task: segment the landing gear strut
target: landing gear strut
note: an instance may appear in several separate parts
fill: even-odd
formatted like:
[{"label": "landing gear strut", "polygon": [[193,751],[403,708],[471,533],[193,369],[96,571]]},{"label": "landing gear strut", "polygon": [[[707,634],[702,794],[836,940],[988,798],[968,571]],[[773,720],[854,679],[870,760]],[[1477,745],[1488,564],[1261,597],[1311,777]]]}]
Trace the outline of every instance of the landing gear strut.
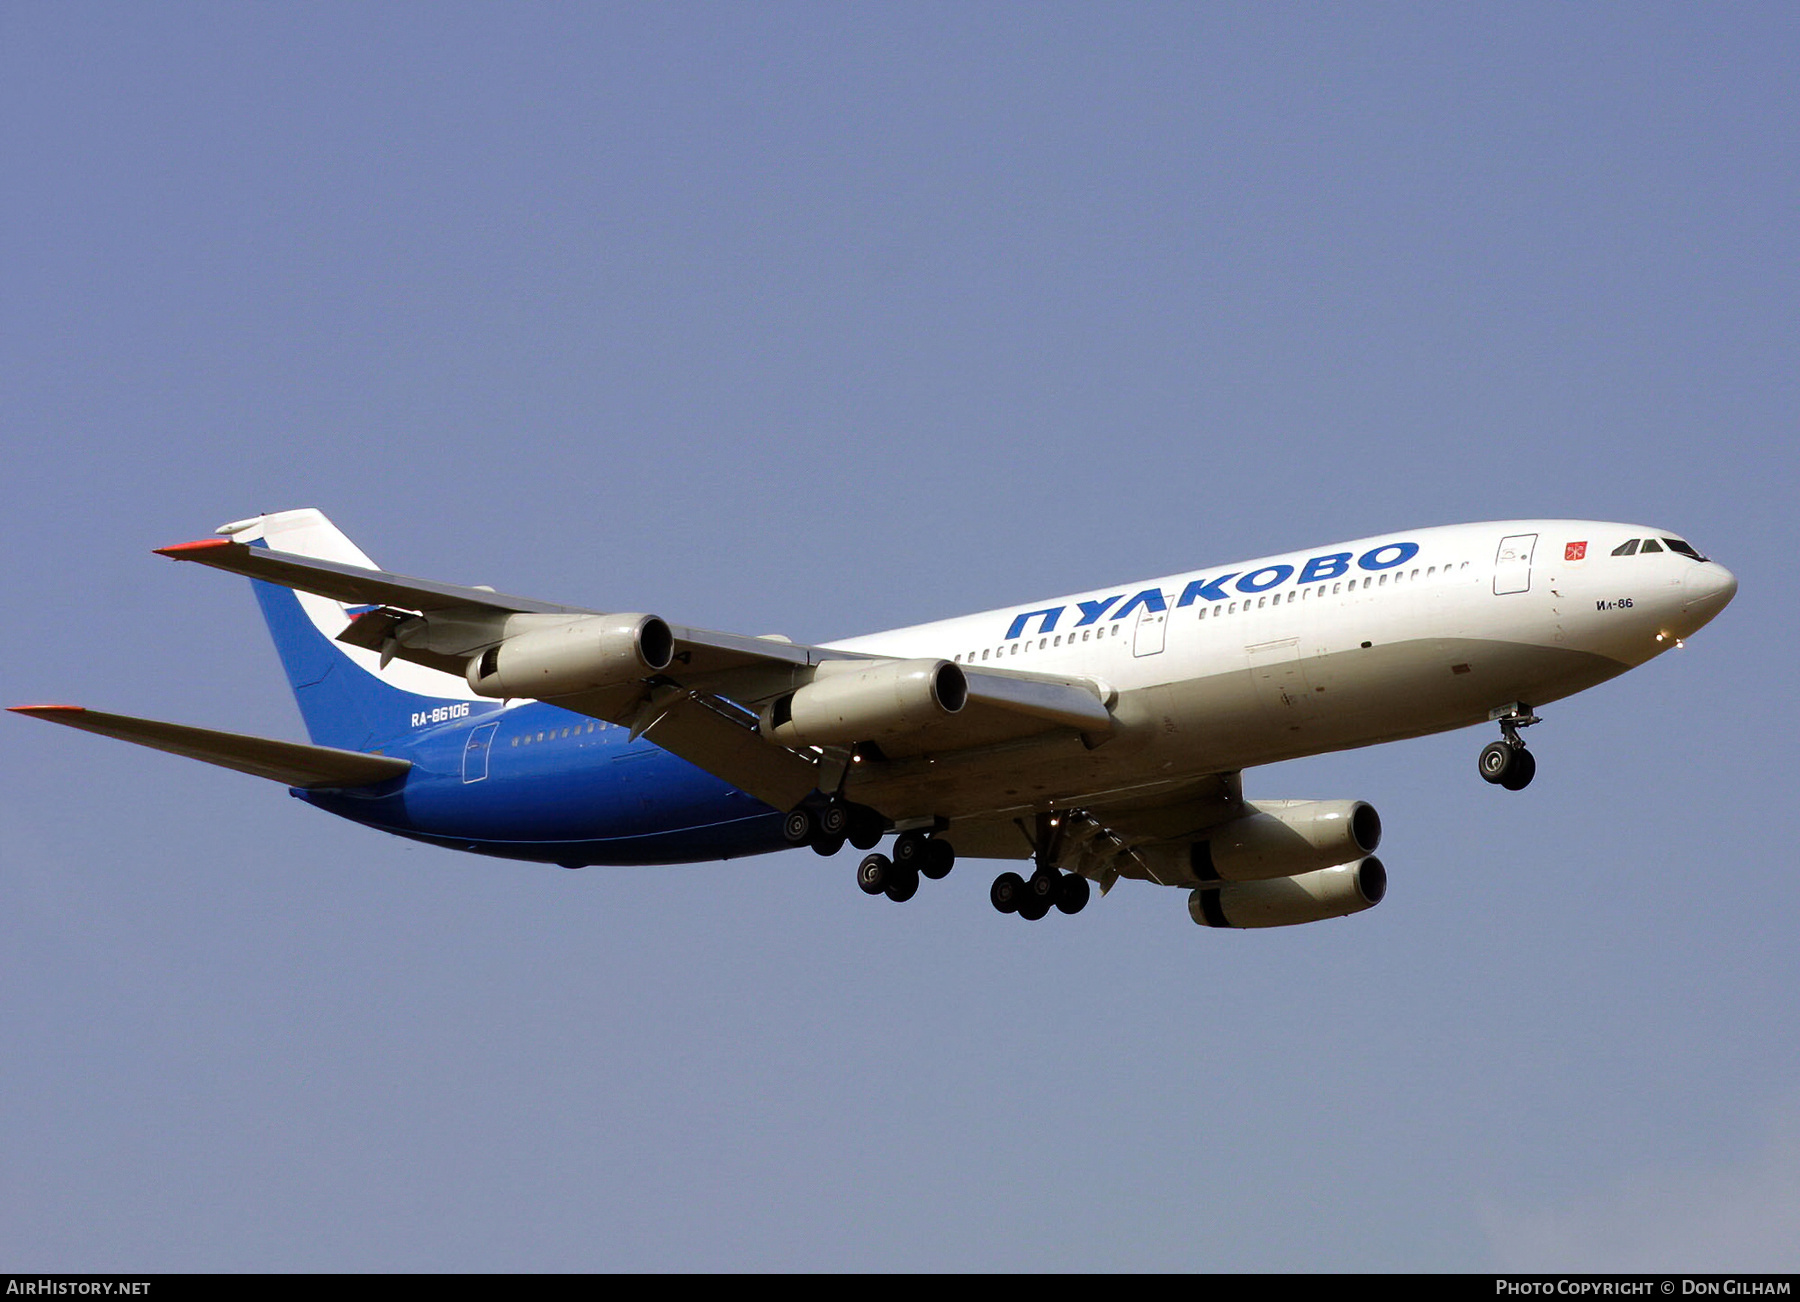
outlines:
[{"label": "landing gear strut", "polygon": [[1504,739],[1484,746],[1478,758],[1478,770],[1485,781],[1514,791],[1521,790],[1531,782],[1536,772],[1535,757],[1526,749],[1517,729],[1542,721],[1528,706],[1520,703],[1495,713],[1494,718],[1501,726]]}]

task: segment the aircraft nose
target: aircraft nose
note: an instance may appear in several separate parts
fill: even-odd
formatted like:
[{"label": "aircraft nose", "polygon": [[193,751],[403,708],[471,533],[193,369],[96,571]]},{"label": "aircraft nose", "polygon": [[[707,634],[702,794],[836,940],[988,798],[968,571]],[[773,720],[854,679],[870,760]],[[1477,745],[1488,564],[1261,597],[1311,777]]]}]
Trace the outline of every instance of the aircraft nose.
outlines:
[{"label": "aircraft nose", "polygon": [[1683,579],[1684,595],[1684,612],[1696,629],[1718,614],[1732,599],[1738,590],[1738,582],[1730,571],[1715,562],[1708,561],[1689,568]]}]

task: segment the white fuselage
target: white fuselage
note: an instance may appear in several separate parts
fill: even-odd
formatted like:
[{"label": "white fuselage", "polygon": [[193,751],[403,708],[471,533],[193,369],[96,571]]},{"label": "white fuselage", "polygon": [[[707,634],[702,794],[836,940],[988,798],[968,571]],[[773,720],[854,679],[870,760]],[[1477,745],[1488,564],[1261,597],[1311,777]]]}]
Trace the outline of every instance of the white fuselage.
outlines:
[{"label": "white fuselage", "polygon": [[[852,639],[831,647],[903,658],[941,656],[969,666],[1094,680],[1123,726],[1102,745],[1068,736],[1006,746],[1017,754],[997,777],[993,751],[896,761],[870,780],[940,790],[947,815],[996,805],[1062,803],[1174,785],[1201,775],[1480,723],[1512,704],[1538,705],[1597,684],[1672,648],[1723,608],[1737,585],[1728,570],[1669,548],[1666,531],[1612,522],[1529,520],[1428,528],[1272,556]],[[1615,556],[1622,544],[1654,538],[1658,550]]]}]

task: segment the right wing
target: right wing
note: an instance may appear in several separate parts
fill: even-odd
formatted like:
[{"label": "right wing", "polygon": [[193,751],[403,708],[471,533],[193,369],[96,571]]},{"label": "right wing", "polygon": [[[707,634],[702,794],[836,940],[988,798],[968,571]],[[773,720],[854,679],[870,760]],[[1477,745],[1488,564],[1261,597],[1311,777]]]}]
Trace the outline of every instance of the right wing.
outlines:
[{"label": "right wing", "polygon": [[[635,627],[658,626],[658,651],[653,663],[630,666],[614,678],[569,690],[514,692],[624,726],[778,809],[790,809],[829,780],[863,736],[775,740],[767,716],[768,710],[812,685],[828,663],[847,670],[899,664],[876,656],[686,627],[645,616]],[[543,638],[591,622],[639,619],[416,578],[268,548],[223,537],[158,549],[160,554],[360,606],[338,640],[459,676],[480,675],[474,665],[519,638]],[[882,739],[883,751],[894,756],[951,752],[1066,729],[1101,738],[1113,729],[1109,694],[1088,680],[919,661],[952,670],[967,688],[962,704],[911,735],[903,729]]]}]

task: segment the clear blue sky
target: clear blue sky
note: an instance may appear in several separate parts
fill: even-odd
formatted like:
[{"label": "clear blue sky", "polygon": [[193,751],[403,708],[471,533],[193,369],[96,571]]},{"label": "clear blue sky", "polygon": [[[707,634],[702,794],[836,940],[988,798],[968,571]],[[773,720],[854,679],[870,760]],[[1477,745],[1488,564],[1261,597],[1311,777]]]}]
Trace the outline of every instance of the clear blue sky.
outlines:
[{"label": "clear blue sky", "polygon": [[1397,527],[1539,514],[1629,520],[1682,532],[1739,574],[1740,597],[1685,650],[1545,712],[1537,784],[1515,797],[1478,781],[1474,731],[1248,773],[1252,797],[1365,797],[1384,813],[1390,897],[1364,916],[1280,932],[1215,934],[1190,924],[1181,892],[1127,884],[1080,916],[1028,926],[992,913],[980,862],[900,908],[855,890],[850,856],[574,873],[461,857],[340,824],[256,780],[6,717],[0,757],[0,1269],[1787,1269],[1800,1266],[1795,629],[1800,12],[1791,5],[12,5],[0,9],[0,427],[5,445],[3,703],[61,700],[285,737],[301,728],[245,586],[148,553],[256,511],[318,505],[388,568],[725,629],[823,639]]}]

